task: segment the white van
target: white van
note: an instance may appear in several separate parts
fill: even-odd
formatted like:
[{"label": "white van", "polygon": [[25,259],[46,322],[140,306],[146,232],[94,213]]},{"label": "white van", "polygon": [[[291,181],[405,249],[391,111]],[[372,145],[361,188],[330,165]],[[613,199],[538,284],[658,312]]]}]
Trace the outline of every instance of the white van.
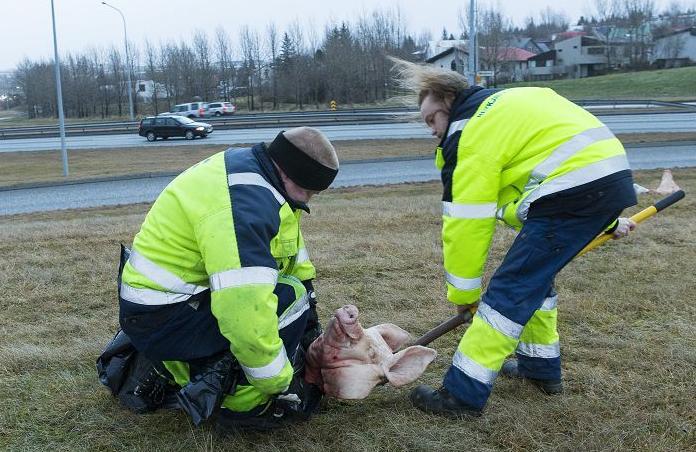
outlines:
[{"label": "white van", "polygon": [[166,116],[170,116],[174,115],[179,116],[184,116],[190,118],[205,118],[208,114],[208,104],[204,102],[194,102],[188,103],[175,105],[171,112],[165,113],[161,115]]}]

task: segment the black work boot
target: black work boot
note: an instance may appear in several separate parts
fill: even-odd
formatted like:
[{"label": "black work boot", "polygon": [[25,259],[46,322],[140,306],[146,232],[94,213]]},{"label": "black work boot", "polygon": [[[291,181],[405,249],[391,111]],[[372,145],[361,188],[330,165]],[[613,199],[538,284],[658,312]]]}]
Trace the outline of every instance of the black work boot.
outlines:
[{"label": "black work boot", "polygon": [[501,374],[508,377],[528,380],[538,387],[541,391],[549,395],[559,394],[563,392],[563,387],[562,380],[548,380],[536,379],[524,376],[520,372],[518,364],[519,364],[518,360],[513,358],[505,361],[500,371]]},{"label": "black work boot", "polygon": [[272,401],[267,404],[253,409],[247,412],[234,412],[228,409],[220,409],[216,416],[214,429],[217,433],[224,435],[237,434],[243,432],[265,432],[279,429],[289,424],[291,421],[284,411],[277,409],[274,402]]},{"label": "black work boot", "polygon": [[419,385],[410,393],[410,400],[415,407],[427,413],[434,414],[451,418],[458,418],[464,416],[472,416],[476,417],[481,416],[482,410],[470,406],[458,400],[443,387],[436,390],[427,385]]},{"label": "black work boot", "polygon": [[161,363],[150,361],[138,352],[134,361],[129,370],[129,374],[118,394],[118,399],[123,406],[139,414],[154,411],[160,408],[176,408],[179,406],[172,399],[172,394],[176,393],[178,387],[173,384],[171,376]]}]

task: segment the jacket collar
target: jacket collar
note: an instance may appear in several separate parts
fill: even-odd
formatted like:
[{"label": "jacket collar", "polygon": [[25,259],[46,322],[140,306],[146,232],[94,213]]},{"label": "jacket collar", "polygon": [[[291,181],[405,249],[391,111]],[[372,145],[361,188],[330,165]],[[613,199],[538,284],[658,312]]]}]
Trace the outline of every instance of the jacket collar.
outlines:
[{"label": "jacket collar", "polygon": [[271,184],[287,201],[291,208],[296,209],[300,209],[310,214],[310,210],[307,204],[293,200],[288,194],[277,170],[270,157],[265,143],[260,143],[253,146],[252,151],[259,163],[264,176]]},{"label": "jacket collar", "polygon": [[[450,109],[449,120],[449,124],[459,119],[461,119],[472,106],[470,101],[473,94],[485,88],[478,86],[472,86],[459,92],[455,98]],[[448,137],[449,126],[438,146],[443,148]]]}]

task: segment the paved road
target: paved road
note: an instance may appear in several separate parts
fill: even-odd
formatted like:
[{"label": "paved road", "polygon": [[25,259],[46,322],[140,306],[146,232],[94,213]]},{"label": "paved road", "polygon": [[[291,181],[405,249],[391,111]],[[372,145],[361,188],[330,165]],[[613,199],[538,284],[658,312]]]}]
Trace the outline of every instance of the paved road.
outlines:
[{"label": "paved road", "polygon": [[[88,183],[16,190],[0,191],[0,215],[6,215],[53,210],[151,202],[172,179],[172,176]],[[342,187],[368,185],[382,185],[395,183],[437,180],[439,175],[430,158],[352,163],[343,164],[333,187]],[[687,166],[696,166],[696,145],[676,145],[664,147],[651,146],[628,149],[629,160],[633,169],[645,169]]]},{"label": "paved road", "polygon": [[[75,137],[68,137],[68,149],[79,149],[118,148],[141,146],[171,146],[197,144],[219,144],[252,143],[269,140],[282,130],[278,128],[218,130],[205,139],[198,139],[192,142],[181,139],[172,139],[148,144],[145,139],[134,134]],[[696,113],[617,115],[599,117],[603,122],[611,128],[614,133],[657,132],[696,132]],[[329,126],[321,127],[322,131],[332,140],[376,139],[383,138],[430,138],[430,132],[420,123],[390,123],[388,124],[372,124]],[[37,138],[33,139],[0,140],[0,152],[29,151],[60,149],[60,140],[56,138]]]}]

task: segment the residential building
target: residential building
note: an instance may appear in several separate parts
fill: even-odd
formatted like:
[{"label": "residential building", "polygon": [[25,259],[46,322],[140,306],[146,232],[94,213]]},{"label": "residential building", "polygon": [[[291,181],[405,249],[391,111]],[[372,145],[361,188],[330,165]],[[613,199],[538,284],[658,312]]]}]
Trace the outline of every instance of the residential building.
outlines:
[{"label": "residential building", "polygon": [[576,34],[571,37],[555,42],[554,48],[556,52],[556,65],[560,68],[558,73],[563,74],[569,78],[579,78],[602,74],[606,71],[607,67],[606,48],[605,44],[598,38],[587,36],[584,34]]},{"label": "residential building", "polygon": [[523,49],[533,54],[537,54],[546,52],[550,50],[548,43],[544,41],[537,41],[536,39],[529,37],[519,37],[511,40],[508,47]]},{"label": "residential building", "polygon": [[528,59],[536,55],[534,53],[521,48],[507,47],[499,50],[497,55],[498,63],[498,70],[496,76],[496,83],[502,83],[523,81],[528,79]]},{"label": "residential building", "polygon": [[559,67],[556,63],[556,50],[553,49],[548,51],[529,57],[527,61],[528,71],[528,76],[529,80],[551,80],[557,78],[563,74],[562,67]]},{"label": "residential building", "polygon": [[659,68],[670,68],[696,64],[696,27],[688,27],[668,33],[655,39],[654,46],[652,64]]},{"label": "residential building", "polygon": [[156,90],[157,98],[162,99],[167,97],[167,92],[165,86],[152,80],[137,80],[135,84],[135,92],[137,96],[147,102],[151,101],[155,93],[155,88]]},{"label": "residential building", "polygon": [[463,75],[467,75],[469,56],[468,51],[458,45],[447,48],[447,49],[439,53],[434,55],[426,60],[426,63],[432,64],[434,66],[440,68],[453,70]]},{"label": "residential building", "polygon": [[421,53],[423,54],[424,60],[428,60],[440,54],[453,47],[457,47],[461,49],[467,49],[468,44],[468,40],[436,40],[432,41],[429,41],[427,46]]},{"label": "residential building", "polygon": [[0,94],[4,94],[9,95],[19,94],[21,90],[16,84],[14,73],[13,71],[0,71]]}]

